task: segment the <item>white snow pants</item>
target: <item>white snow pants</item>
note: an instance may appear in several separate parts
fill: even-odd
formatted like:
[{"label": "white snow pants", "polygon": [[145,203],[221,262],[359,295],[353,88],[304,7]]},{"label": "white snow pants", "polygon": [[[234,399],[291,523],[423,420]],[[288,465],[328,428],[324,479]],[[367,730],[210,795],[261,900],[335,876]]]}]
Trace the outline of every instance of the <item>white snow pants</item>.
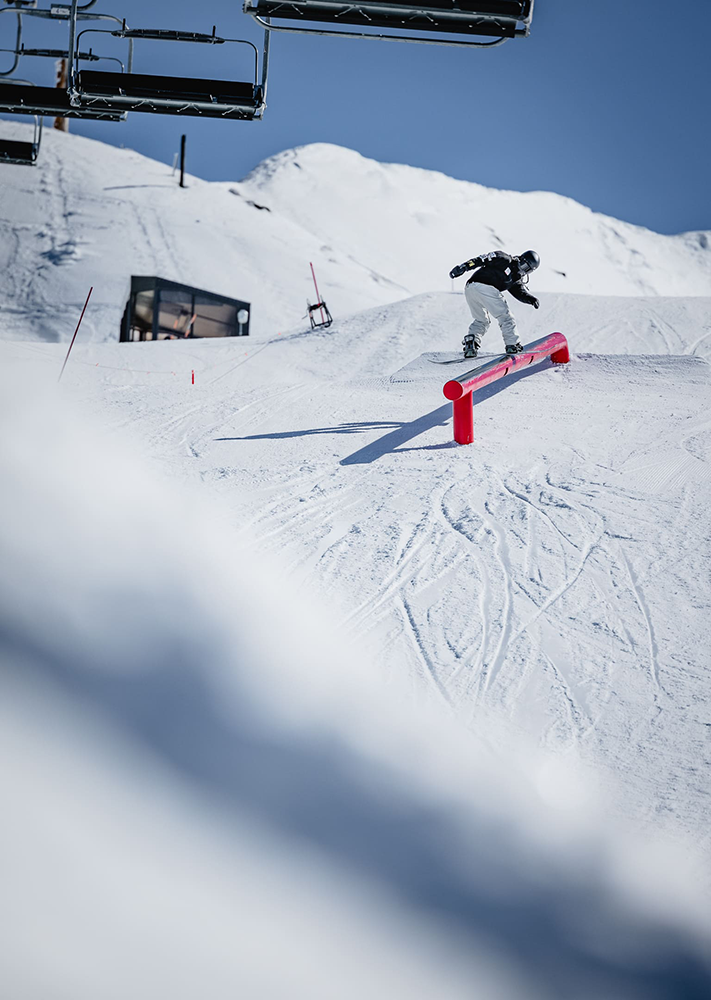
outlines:
[{"label": "white snow pants", "polygon": [[469,327],[468,335],[473,337],[479,347],[483,336],[489,328],[492,316],[498,321],[503,337],[506,346],[515,345],[518,340],[515,320],[501,291],[492,286],[475,282],[470,282],[465,287],[465,297],[473,318],[472,322]]}]

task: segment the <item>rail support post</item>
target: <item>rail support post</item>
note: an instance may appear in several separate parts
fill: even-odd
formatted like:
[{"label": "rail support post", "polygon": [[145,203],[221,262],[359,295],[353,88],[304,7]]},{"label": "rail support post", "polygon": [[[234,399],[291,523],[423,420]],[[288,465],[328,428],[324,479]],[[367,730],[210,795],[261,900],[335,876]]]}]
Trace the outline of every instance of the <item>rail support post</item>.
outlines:
[{"label": "rail support post", "polygon": [[454,440],[460,444],[468,444],[472,443],[474,439],[473,418],[473,400],[471,392],[467,392],[459,398],[453,401],[453,422]]},{"label": "rail support post", "polygon": [[554,363],[568,363],[570,359],[567,342],[561,348],[550,355],[551,361]]},{"label": "rail support post", "polygon": [[569,350],[566,338],[561,333],[556,332],[525,346],[522,352],[514,355],[503,355],[446,383],[443,388],[444,396],[453,403],[454,440],[460,444],[468,444],[473,442],[473,392],[505,376],[511,371],[541,362],[548,357],[556,364],[569,362]]}]

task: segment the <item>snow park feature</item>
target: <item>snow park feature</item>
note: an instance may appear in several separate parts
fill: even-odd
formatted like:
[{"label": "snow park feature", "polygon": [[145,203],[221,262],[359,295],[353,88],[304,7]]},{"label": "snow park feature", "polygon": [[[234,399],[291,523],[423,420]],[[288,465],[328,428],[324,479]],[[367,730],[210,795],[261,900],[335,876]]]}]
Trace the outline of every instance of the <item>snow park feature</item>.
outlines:
[{"label": "snow park feature", "polygon": [[452,402],[454,439],[458,444],[470,444],[474,441],[472,393],[507,375],[512,371],[539,363],[549,357],[553,363],[569,363],[569,352],[566,338],[560,333],[554,333],[523,347],[522,353],[503,355],[447,382],[443,388],[443,395]]}]

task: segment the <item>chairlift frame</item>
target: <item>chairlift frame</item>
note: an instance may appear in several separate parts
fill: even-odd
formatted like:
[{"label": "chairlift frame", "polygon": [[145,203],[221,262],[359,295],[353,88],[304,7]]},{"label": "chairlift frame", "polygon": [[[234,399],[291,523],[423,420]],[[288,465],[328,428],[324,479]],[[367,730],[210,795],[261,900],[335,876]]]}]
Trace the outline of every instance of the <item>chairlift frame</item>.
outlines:
[{"label": "chairlift frame", "polygon": [[[421,5],[394,0],[282,0],[244,0],[243,11],[268,31],[376,40],[384,40],[455,47],[493,48],[515,37],[529,36],[535,0],[451,0],[427,0]],[[270,23],[273,18],[316,24],[334,23],[359,27],[392,29],[399,33],[387,34],[375,31],[357,31],[318,27],[305,27]],[[437,37],[433,35],[458,34],[492,36],[488,42]],[[402,34],[402,30],[419,31],[420,35]]]},{"label": "chairlift frame", "polygon": [[[119,29],[88,28],[77,31],[78,0],[72,0],[70,15],[70,54],[68,66],[68,85],[72,106],[87,111],[100,111],[112,113],[140,112],[244,120],[261,119],[265,110],[269,54],[269,32],[265,29],[262,54],[262,74],[259,80],[259,51],[250,40],[219,37],[214,26],[211,34],[163,29],[129,29],[124,19]],[[80,40],[87,33],[103,33],[127,40],[132,49],[134,40],[167,41],[217,45],[228,44],[248,45],[254,52],[254,79],[252,83],[195,78],[183,78],[133,73],[131,58],[127,72],[115,73],[77,69]]]},{"label": "chairlift frame", "polygon": [[34,115],[34,135],[32,141],[14,140],[0,138],[0,164],[11,164],[29,166],[35,166],[40,150],[43,126],[43,117]]}]

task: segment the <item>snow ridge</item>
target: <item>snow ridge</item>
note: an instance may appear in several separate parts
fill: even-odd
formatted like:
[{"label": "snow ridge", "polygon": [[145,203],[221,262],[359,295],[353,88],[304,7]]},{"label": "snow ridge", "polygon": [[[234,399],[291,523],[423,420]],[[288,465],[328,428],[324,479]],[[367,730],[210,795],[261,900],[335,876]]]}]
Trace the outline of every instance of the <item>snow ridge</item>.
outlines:
[{"label": "snow ridge", "polygon": [[[314,262],[322,291],[334,315],[343,316],[425,292],[450,290],[450,266],[480,251],[502,247],[514,253],[535,245],[544,262],[535,276],[535,291],[622,296],[694,296],[711,294],[711,233],[667,237],[599,215],[567,198],[550,193],[498,191],[421,169],[372,161],[355,152],[327,144],[304,146],[270,157],[239,183],[210,183],[190,177],[187,191],[179,188],[168,167],[131,151],[47,130],[38,168],[3,166],[0,194],[0,262],[3,278],[0,294],[4,338],[67,340],[90,285],[96,289],[87,315],[85,336],[96,341],[116,339],[131,274],[152,274],[252,301],[255,335],[272,335],[299,325],[314,294],[308,262]],[[29,126],[5,126],[19,134]]]}]

